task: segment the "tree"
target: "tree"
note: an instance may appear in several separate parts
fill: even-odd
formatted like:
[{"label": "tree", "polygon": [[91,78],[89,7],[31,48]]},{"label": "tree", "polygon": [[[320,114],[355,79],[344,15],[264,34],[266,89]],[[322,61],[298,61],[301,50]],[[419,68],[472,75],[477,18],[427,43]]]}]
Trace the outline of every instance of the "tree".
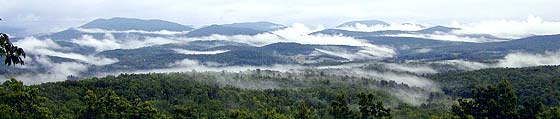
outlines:
[{"label": "tree", "polygon": [[472,91],[473,95],[472,99],[458,99],[458,105],[454,105],[452,110],[454,114],[462,118],[474,118],[481,119],[479,118],[498,119],[505,119],[503,118],[511,119],[519,117],[517,106],[516,94],[510,83],[506,80],[502,80],[499,84],[476,89]]},{"label": "tree", "polygon": [[25,59],[26,55],[23,49],[16,46],[12,44],[10,40],[8,35],[3,33],[0,33],[0,54],[2,57],[3,55],[5,59],[4,63],[7,65],[18,64],[24,64],[24,62],[21,57],[23,56]]},{"label": "tree", "polygon": [[165,116],[160,114],[156,108],[152,107],[150,103],[143,102],[137,99],[131,103],[124,98],[119,96],[114,92],[110,91],[99,98],[92,90],[88,90],[84,97],[86,108],[82,110],[79,118],[85,119],[112,118],[133,118],[137,119],[138,118],[147,119],[164,118]]},{"label": "tree", "polygon": [[347,119],[352,118],[352,113],[347,105],[348,105],[346,100],[346,96],[344,94],[340,94],[335,97],[335,100],[332,101],[329,108],[328,109],[329,113],[333,116],[338,119]]},{"label": "tree", "polygon": [[[198,113],[197,109],[186,105],[181,105],[179,106],[175,106],[173,110],[173,114],[174,118],[182,119],[195,118],[201,118],[199,117],[198,117]],[[240,115],[242,115],[241,113]]]},{"label": "tree", "polygon": [[305,100],[300,100],[298,101],[297,102],[298,106],[297,107],[297,111],[295,115],[296,118],[299,119],[313,119],[318,118],[316,114],[315,116],[315,111],[314,109],[309,107],[309,106]]},{"label": "tree", "polygon": [[242,109],[233,109],[235,110],[230,110],[229,113],[229,118],[242,119],[256,119],[256,117],[250,112],[246,110]]},{"label": "tree", "polygon": [[522,105],[523,108],[518,111],[521,112],[519,116],[520,116],[521,119],[537,119],[538,114],[544,111],[544,104],[536,101],[534,100],[529,100],[531,101],[524,102]]},{"label": "tree", "polygon": [[13,78],[3,83],[0,87],[0,118],[52,118],[50,110],[44,106],[44,102],[46,102],[47,98],[39,96],[39,91],[35,88],[31,88],[27,86],[23,85],[23,83]]},{"label": "tree", "polygon": [[541,119],[559,119],[560,117],[560,107],[551,107],[542,112],[538,114],[538,118]]},{"label": "tree", "polygon": [[374,95],[372,94],[366,94],[362,93],[358,95],[359,99],[359,107],[362,119],[377,118],[377,119],[386,118],[390,118],[391,114],[390,112],[391,110],[384,107],[382,101],[376,100],[374,99]]},{"label": "tree", "polygon": [[150,102],[143,102],[139,99],[135,99],[132,103],[131,105],[132,105],[130,112],[130,117],[128,118],[139,119],[157,119],[162,117],[161,113],[155,108],[154,108]]}]

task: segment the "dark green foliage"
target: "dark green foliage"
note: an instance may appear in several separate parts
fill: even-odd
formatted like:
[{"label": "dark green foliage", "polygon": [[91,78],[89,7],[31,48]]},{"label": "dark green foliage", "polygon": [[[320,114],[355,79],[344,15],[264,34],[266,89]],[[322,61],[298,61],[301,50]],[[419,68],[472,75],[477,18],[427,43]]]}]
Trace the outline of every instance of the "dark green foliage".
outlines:
[{"label": "dark green foliage", "polygon": [[355,115],[352,112],[348,106],[347,100],[345,95],[344,94],[340,94],[335,97],[335,98],[331,103],[329,108],[328,109],[329,113],[334,117],[338,119],[345,119],[354,118]]},{"label": "dark green foliage", "polygon": [[487,86],[487,87],[478,88],[472,91],[473,97],[469,99],[459,99],[457,105],[453,105],[452,112],[455,116],[451,118],[458,118],[467,119],[471,118],[482,119],[505,119],[503,118],[512,119],[555,119],[560,117],[560,112],[557,107],[546,107],[541,102],[537,102],[533,99],[526,101],[519,106],[515,93],[515,91],[507,80],[502,80],[499,84]]},{"label": "dark green foliage", "polygon": [[486,69],[474,71],[462,72],[451,72],[435,74],[427,77],[440,83],[443,92],[448,95],[460,97],[470,98],[474,96],[472,90],[477,87],[488,86],[489,84],[493,84],[503,79],[507,79],[515,90],[514,92],[517,96],[519,102],[516,104],[521,104],[532,100],[538,103],[542,103],[546,106],[560,106],[560,66],[542,66],[538,67],[516,68],[504,68]]},{"label": "dark green foliage", "polygon": [[473,99],[458,99],[458,105],[453,105],[453,113],[458,116],[462,118],[466,118],[473,117],[479,119],[485,118],[492,119],[510,119],[519,118],[518,107],[516,97],[514,90],[511,85],[507,80],[502,80],[499,84],[486,87],[480,88],[473,90]]},{"label": "dark green foliage", "polygon": [[256,116],[249,112],[250,111],[244,110],[230,110],[229,114],[229,118],[238,119],[257,119]]},{"label": "dark green foliage", "polygon": [[4,62],[6,65],[19,64],[24,64],[24,62],[21,57],[23,56],[25,59],[26,55],[23,49],[16,46],[12,44],[10,40],[9,41],[9,36],[6,34],[0,33],[0,55],[5,57]]},{"label": "dark green foliage", "polygon": [[[370,86],[382,86],[386,88],[411,88],[409,90],[418,90],[405,85],[392,82],[350,77],[326,76],[320,76],[310,72],[304,76],[303,74],[282,73],[262,70],[251,73],[203,72],[196,72],[161,74],[124,74],[117,76],[108,76],[104,78],[93,78],[81,80],[70,80],[62,82],[49,83],[33,86],[41,89],[41,95],[46,96],[50,99],[48,107],[53,110],[53,116],[57,118],[76,118],[85,112],[104,112],[102,113],[88,113],[90,117],[98,116],[104,118],[117,117],[130,118],[141,111],[132,111],[131,107],[138,107],[136,103],[132,101],[137,99],[141,102],[148,103],[160,113],[154,113],[156,117],[183,118],[294,118],[332,118],[328,111],[329,104],[337,95],[342,93],[348,95],[345,100],[347,105],[358,105],[358,94],[367,92],[376,95],[378,99],[388,104],[396,104],[401,103],[397,98],[385,92],[370,88]],[[125,108],[129,111],[122,111],[103,108],[95,108],[107,106],[114,109]],[[352,117],[358,117],[356,111],[346,113]],[[112,102],[111,106],[100,102]],[[345,80],[354,80],[351,83]]]},{"label": "dark green foliage", "polygon": [[543,112],[538,114],[540,115],[536,116],[541,119],[559,119],[560,117],[560,107],[551,107],[547,109]]},{"label": "dark green foliage", "polygon": [[361,106],[359,108],[361,116],[362,119],[366,119],[375,118],[380,119],[386,117],[384,118],[389,118],[391,115],[391,111],[390,109],[386,109],[383,105],[383,102],[379,100],[375,100],[373,94],[360,94],[358,95],[359,99],[359,103],[357,103]]},{"label": "dark green foliage", "polygon": [[23,85],[23,83],[12,78],[4,83],[0,87],[0,118],[26,118],[30,119],[43,118],[51,118],[51,113],[49,109],[45,107],[45,101],[48,99],[39,95],[39,90],[35,88],[31,88]]},{"label": "dark green foliage", "polygon": [[522,108],[518,111],[520,119],[536,119],[539,114],[540,113],[545,111],[545,107],[544,104],[537,102],[534,100],[529,100],[531,101],[524,102],[521,107]]},{"label": "dark green foliage", "polygon": [[318,115],[316,115],[316,110],[312,108],[309,107],[310,103],[309,105],[305,100],[298,100],[297,110],[296,115],[295,113],[295,118],[300,119],[317,119],[318,117]]},{"label": "dark green foliage", "polygon": [[130,102],[124,98],[119,96],[114,92],[110,91],[102,96],[97,96],[92,90],[86,90],[86,96],[84,96],[85,109],[81,110],[78,118],[85,119],[114,118],[112,119],[123,118],[146,119],[150,119],[163,118],[163,116],[159,114],[159,112],[156,108],[152,107],[150,103],[143,102],[137,99],[132,102]]},{"label": "dark green foliage", "polygon": [[[241,73],[219,72],[194,72],[159,74],[122,74],[118,76],[109,76],[102,78],[94,78],[47,83],[28,87],[14,80],[7,81],[2,87],[0,112],[4,118],[17,118],[19,114],[43,116],[38,118],[186,118],[242,118],[249,119],[272,118],[300,118],[304,119],[331,118],[437,118],[445,119],[452,118],[557,118],[559,114],[557,107],[550,107],[538,99],[550,100],[550,97],[543,97],[529,98],[523,95],[516,97],[521,89],[515,87],[521,81],[528,81],[519,79],[504,81],[496,85],[476,85],[472,87],[483,87],[470,92],[468,97],[460,97],[459,103],[451,108],[450,97],[440,92],[431,92],[426,103],[419,105],[412,105],[404,103],[389,92],[378,89],[393,90],[399,90],[422,91],[423,89],[393,82],[347,76],[332,76],[311,70],[306,70],[301,73],[285,73],[266,70],[256,70]],[[523,72],[511,76],[520,76],[536,74],[554,78],[554,70],[543,70],[551,67],[515,69]],[[17,92],[28,92],[23,94],[41,98],[26,99],[17,101],[29,100],[22,105],[14,106],[9,95],[21,95]],[[501,73],[511,69],[494,69],[482,75],[497,76],[496,72]],[[460,84],[449,84],[443,80],[437,80],[442,82],[442,88],[447,89]],[[527,83],[528,87],[549,87],[535,84],[541,83]],[[450,77],[453,72],[431,76]],[[463,72],[459,77],[473,72]],[[473,81],[478,82],[477,78],[469,78]],[[531,100],[519,101],[522,99],[535,99]],[[10,86],[19,88],[5,88]],[[472,88],[463,88],[468,91]]]}]

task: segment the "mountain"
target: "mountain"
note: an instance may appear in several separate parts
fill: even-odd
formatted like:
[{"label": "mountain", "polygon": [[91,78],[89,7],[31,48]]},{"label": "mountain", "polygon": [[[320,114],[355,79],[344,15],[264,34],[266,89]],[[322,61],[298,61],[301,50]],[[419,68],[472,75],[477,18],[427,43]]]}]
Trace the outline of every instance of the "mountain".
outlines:
[{"label": "mountain", "polygon": [[[312,35],[322,34],[329,35],[340,35],[352,37],[358,37],[379,36],[391,35],[406,34],[426,34],[445,33],[449,33],[455,30],[460,30],[460,28],[447,27],[443,26],[436,26],[428,28],[427,28],[416,31],[412,31],[392,30],[385,30],[368,32],[358,31],[353,31],[338,29],[327,29],[311,33],[309,34]],[[512,40],[510,39],[505,38],[501,38],[488,34],[456,34],[456,35],[461,37],[478,38],[491,39],[496,41],[501,40],[499,41],[503,41]],[[415,24],[411,24],[409,25],[413,25]]]},{"label": "mountain", "polygon": [[128,38],[136,38],[157,37],[164,37],[169,36],[171,35],[154,33],[133,32],[116,32],[110,33],[96,32],[92,32],[82,31],[81,29],[77,28],[70,28],[68,29],[50,34],[37,36],[35,37],[42,38],[47,38],[51,39],[55,41],[67,41],[73,39],[81,38],[82,36],[87,35],[94,37],[92,38],[100,39],[104,38],[107,34],[109,34],[113,35],[115,39],[119,39],[120,40]]},{"label": "mountain", "polygon": [[[190,59],[198,61],[201,63],[213,62],[230,66],[249,65],[256,66],[280,64],[295,64],[318,63],[329,61],[330,62],[346,61],[350,60],[345,57],[335,56],[317,51],[317,49],[322,49],[326,51],[346,53],[358,53],[362,48],[354,46],[332,45],[314,45],[283,42],[275,43],[259,47],[253,46],[246,44],[236,42],[219,40],[213,40],[211,41],[195,41],[184,44],[170,44],[158,45],[133,49],[119,49],[100,52],[97,56],[100,56],[110,58],[115,58],[119,60],[119,62],[105,66],[100,70],[110,69],[115,70],[146,69],[157,68],[163,68],[167,66],[171,63],[185,59]],[[224,52],[212,54],[195,54],[181,53],[177,50],[185,50],[193,52],[224,51]]]},{"label": "mountain", "polygon": [[[429,76],[428,77],[434,81],[439,82],[440,86],[444,87],[442,91],[449,95],[460,96],[466,97],[472,95],[472,86],[478,86],[490,84],[498,82],[501,80],[508,80],[516,91],[519,101],[523,102],[528,101],[537,101],[542,103],[545,105],[559,105],[560,97],[558,96],[560,93],[560,82],[557,80],[560,79],[560,66],[539,66],[535,67],[515,68],[494,68],[463,72],[452,72],[440,73]],[[533,98],[537,100],[530,100]]]},{"label": "mountain", "polygon": [[193,29],[192,27],[187,26],[167,21],[159,20],[145,20],[132,18],[128,18],[114,17],[116,18],[106,19],[97,19],[88,23],[84,25],[80,26],[80,28],[93,29],[117,30],[119,31],[130,30],[156,31],[166,30],[169,31],[189,31]]},{"label": "mountain", "polygon": [[392,30],[375,31],[371,32],[353,31],[344,30],[340,29],[326,29],[324,30],[319,31],[315,32],[309,34],[312,35],[316,35],[320,34],[329,35],[340,35],[352,37],[358,37],[373,36],[390,35],[405,34],[410,33],[414,33],[410,31]]},{"label": "mountain", "polygon": [[371,35],[371,32],[352,31],[345,30],[339,29],[326,29],[324,30],[323,30],[311,33],[308,35],[317,35],[321,34],[326,35],[340,35],[353,37],[366,36]]},{"label": "mountain", "polygon": [[408,23],[402,23],[401,25],[413,26],[422,27],[420,28],[424,28],[426,27],[420,24]]},{"label": "mountain", "polygon": [[346,22],[342,24],[337,26],[338,28],[343,27],[355,27],[356,24],[361,24],[369,26],[374,26],[378,25],[389,26],[390,24],[383,21],[377,20],[363,20],[361,21],[354,21]]},{"label": "mountain", "polygon": [[419,33],[430,34],[438,32],[447,33],[448,33],[455,30],[460,30],[460,28],[458,28],[448,27],[439,25],[437,26],[436,26],[424,29],[417,31]]},{"label": "mountain", "polygon": [[273,31],[281,29],[286,27],[286,26],[279,24],[268,22],[260,21],[262,22],[247,22],[239,23],[225,24],[222,26],[230,27],[243,28],[247,28],[260,31]]},{"label": "mountain", "polygon": [[[262,46],[234,40],[218,39],[174,42],[167,44],[150,44],[143,47],[131,49],[117,49],[98,51],[94,46],[79,45],[74,39],[88,35],[99,40],[105,38],[108,34],[113,36],[109,40],[114,40],[118,43],[130,43],[125,40],[135,40],[142,41],[146,39],[155,40],[160,39],[149,39],[154,37],[165,38],[201,37],[216,34],[229,36],[234,35],[254,35],[269,32],[261,30],[264,28],[278,27],[282,25],[266,22],[247,22],[222,25],[212,25],[181,34],[159,34],[155,32],[141,32],[119,31],[108,32],[98,31],[82,28],[72,28],[51,34],[35,37],[41,39],[51,39],[61,47],[53,50],[62,53],[75,53],[88,57],[93,56],[111,58],[119,61],[115,63],[102,66],[93,66],[89,71],[110,72],[122,70],[152,69],[159,68],[168,68],[176,62],[186,59],[195,60],[200,63],[213,63],[228,66],[251,65],[255,66],[282,64],[307,65],[321,65],[333,63],[341,63],[367,61],[391,62],[396,61],[432,61],[462,59],[472,61],[489,61],[503,58],[508,54],[514,52],[543,53],[547,51],[557,51],[560,46],[560,35],[536,36],[499,42],[490,42],[476,43],[438,40],[426,38],[404,37],[397,37],[390,34],[407,34],[420,35],[431,34],[435,32],[449,32],[458,28],[438,26],[428,28],[417,31],[409,31],[391,30],[368,32],[364,32],[335,29],[328,29],[312,33],[312,35],[319,34],[342,35],[356,38],[375,45],[391,47],[396,53],[393,57],[381,58],[374,56],[369,52],[377,52],[366,47],[342,45],[317,45],[282,42],[277,42]],[[463,36],[496,38],[490,35],[481,34],[463,34]],[[56,61],[67,61],[62,59],[51,58]],[[455,35],[451,33],[443,35]],[[31,53],[29,55],[40,55]],[[141,43],[151,43],[147,41]]]},{"label": "mountain", "polygon": [[220,35],[232,36],[233,35],[254,35],[259,34],[267,32],[265,31],[256,30],[249,28],[232,27],[221,25],[211,25],[209,26],[193,30],[186,34],[185,35],[185,36],[190,37],[197,37],[210,36],[215,34]]},{"label": "mountain", "polygon": [[[327,29],[311,33],[311,35],[317,34],[336,35],[341,35],[355,37],[374,36],[387,35],[408,34],[423,34],[444,33],[448,33],[454,30],[460,30],[459,28],[455,28],[442,26],[436,26],[432,27],[416,31],[412,31],[392,30],[385,30],[368,32],[358,31],[353,31],[338,29]],[[465,34],[468,36],[475,36],[491,38],[498,38],[491,35],[485,34]]]},{"label": "mountain", "polygon": [[[367,37],[357,37],[360,39],[365,39],[370,43],[378,45],[385,45],[393,47],[397,49],[398,55],[396,58],[400,60],[438,60],[461,59],[481,61],[483,60],[500,59],[510,53],[516,52],[537,53],[544,53],[548,51],[557,51],[560,46],[560,35],[545,35],[541,36],[535,36],[507,41],[499,42],[474,43],[464,42],[443,41],[439,40],[404,37],[379,37],[375,36]],[[429,52],[419,52],[420,50],[425,50]]]}]

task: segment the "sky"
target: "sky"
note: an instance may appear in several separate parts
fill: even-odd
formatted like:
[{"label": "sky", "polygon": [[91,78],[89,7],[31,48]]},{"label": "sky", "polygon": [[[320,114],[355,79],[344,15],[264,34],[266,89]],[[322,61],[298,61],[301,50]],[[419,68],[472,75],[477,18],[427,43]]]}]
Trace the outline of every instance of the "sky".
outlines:
[{"label": "sky", "polygon": [[530,16],[537,16],[548,21],[560,21],[560,14],[558,14],[560,1],[556,0],[234,0],[117,0],[0,0],[0,18],[4,19],[0,23],[0,29],[21,29],[31,33],[46,33],[59,31],[71,27],[76,27],[98,18],[127,17],[146,19],[162,19],[187,25],[200,26],[212,24],[219,24],[254,21],[268,21],[288,25],[299,23],[314,26],[322,25],[328,27],[332,27],[347,21],[373,19],[391,22],[406,22],[428,24],[449,24],[453,22],[464,22],[507,19],[512,20],[523,20]]}]

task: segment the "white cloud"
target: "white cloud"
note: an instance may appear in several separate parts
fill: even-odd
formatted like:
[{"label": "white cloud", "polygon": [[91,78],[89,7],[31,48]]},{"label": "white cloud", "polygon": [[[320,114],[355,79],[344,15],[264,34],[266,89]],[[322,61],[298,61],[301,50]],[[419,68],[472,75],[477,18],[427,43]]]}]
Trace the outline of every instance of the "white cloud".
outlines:
[{"label": "white cloud", "polygon": [[108,50],[121,49],[132,49],[150,46],[174,43],[185,42],[170,38],[154,37],[148,37],[144,39],[138,38],[119,39],[115,39],[113,35],[109,33],[107,33],[103,39],[96,39],[89,35],[84,35],[80,38],[71,40],[72,43],[75,43],[81,46],[86,46],[95,48],[96,52],[100,52]]},{"label": "white cloud", "polygon": [[115,63],[119,61],[116,59],[106,58],[102,57],[98,57],[91,55],[84,55],[76,53],[68,52],[61,52],[56,50],[60,50],[67,49],[62,47],[50,39],[40,40],[33,37],[29,37],[14,43],[16,45],[21,47],[25,49],[27,53],[38,55],[50,56],[54,56],[59,57],[72,59],[84,62],[89,64],[100,65],[105,65]]},{"label": "white cloud", "polygon": [[347,71],[345,72],[341,72],[340,76],[341,75],[351,75],[368,77],[372,77],[377,79],[390,81],[394,81],[397,83],[401,83],[406,84],[412,86],[428,89],[433,90],[438,90],[438,86],[430,80],[426,78],[418,76],[408,74],[404,73],[387,72],[369,71],[357,69],[349,69],[340,71]]},{"label": "white cloud", "polygon": [[560,65],[560,51],[556,51],[558,52],[546,52],[542,54],[535,54],[519,52],[515,53],[511,53],[505,56],[504,59],[500,60],[498,64],[496,65],[499,67],[527,67],[531,66],[550,65]]},{"label": "white cloud", "polygon": [[52,40],[50,39],[40,40],[34,37],[29,37],[24,39],[13,43],[15,45],[24,48],[33,50],[36,49],[61,49],[63,48]]},{"label": "white cloud", "polygon": [[113,72],[109,74],[129,73],[160,73],[179,72],[194,71],[192,70],[201,71],[224,71],[235,72],[251,70],[259,69],[266,70],[272,70],[284,72],[306,68],[304,66],[296,65],[283,65],[279,64],[270,66],[222,66],[225,64],[207,63],[202,63],[198,61],[190,59],[183,59],[185,60],[180,60],[169,64],[170,68],[155,69],[143,70],[139,70],[125,71],[117,73]]},{"label": "white cloud", "polygon": [[461,34],[490,34],[498,37],[509,38],[520,38],[529,36],[534,35],[541,35],[560,34],[560,21],[546,21],[539,17],[533,16],[529,16],[525,21],[511,20],[493,20],[462,24],[457,22],[451,24],[453,25],[451,26],[461,28],[461,30],[457,30],[456,33]]},{"label": "white cloud", "polygon": [[[133,0],[123,0],[119,1],[109,0],[82,1],[62,0],[41,1],[31,0],[2,0],[3,9],[0,13],[5,19],[14,18],[18,16],[33,16],[31,17],[23,17],[8,23],[28,26],[28,28],[50,28],[64,26],[65,28],[77,26],[95,18],[120,16],[124,17],[153,18],[165,19],[182,23],[200,25],[216,23],[226,23],[246,21],[275,21],[284,23],[303,22],[309,24],[313,23],[334,24],[353,19],[382,19],[391,21],[406,20],[426,21],[430,20],[435,22],[448,21],[456,19],[463,20],[476,20],[492,18],[514,18],[531,14],[552,18],[557,18],[558,9],[555,5],[560,4],[557,0],[494,0],[490,1],[486,0],[451,1],[431,0],[416,1],[404,0],[387,0],[383,1],[353,0],[348,1],[330,0],[310,0],[306,1],[296,0],[268,0],[264,1],[254,0],[231,1],[217,0],[192,1],[170,0],[161,1]],[[50,6],[59,6],[54,9]]]},{"label": "white cloud", "polygon": [[447,64],[458,67],[459,69],[468,70],[475,70],[487,68],[491,68],[492,66],[489,64],[477,62],[469,61],[467,61],[459,59],[460,60],[451,60],[437,61],[433,63],[443,64]]},{"label": "white cloud", "polygon": [[[391,57],[397,54],[392,47],[375,45],[369,43],[364,40],[355,38],[337,35],[308,35],[311,33],[325,29],[321,25],[316,28],[311,28],[304,25],[305,24],[297,23],[289,27],[268,33],[258,34],[253,36],[245,35],[223,36],[225,35],[213,35],[204,37],[188,38],[181,39],[186,42],[195,41],[199,41],[222,40],[231,41],[245,43],[255,46],[262,46],[282,42],[290,42],[303,44],[320,45],[340,45],[357,46],[363,48],[355,55],[344,57],[351,59],[374,59]],[[326,52],[328,52],[324,49],[320,49]],[[330,51],[335,54],[341,54]]]},{"label": "white cloud", "polygon": [[195,51],[180,49],[173,49],[175,52],[183,54],[190,54],[188,55],[193,54],[193,55],[204,54],[216,54],[223,53],[228,51],[230,50],[224,50],[208,51]]},{"label": "white cloud", "polygon": [[483,37],[463,36],[462,36],[459,34],[438,33],[437,33],[433,34],[402,34],[390,35],[386,35],[384,36],[397,37],[409,37],[420,38],[429,39],[446,41],[465,42],[472,42],[476,43],[491,42],[495,42],[508,41],[503,39],[498,39]]},{"label": "white cloud", "polygon": [[182,39],[186,41],[213,40],[223,40],[246,43],[256,46],[262,46],[274,43],[285,42],[290,42],[303,44],[322,45],[340,45],[357,46],[362,47],[360,54],[370,55],[378,58],[383,57],[390,57],[396,54],[396,53],[392,47],[375,45],[369,43],[364,40],[355,38],[337,35],[308,35],[311,33],[325,29],[320,26],[317,28],[311,28],[304,25],[305,24],[297,23],[287,28],[275,31],[271,33],[267,33],[259,34],[253,36],[243,35],[227,36],[219,35],[215,35],[204,37]]},{"label": "white cloud", "polygon": [[338,28],[336,29],[339,29],[351,31],[370,32],[376,31],[391,30],[411,31],[415,31],[420,30],[426,28],[422,26],[415,24],[401,24],[393,23],[388,26],[384,25],[379,25],[369,26],[364,24],[356,23],[355,25]]},{"label": "white cloud", "polygon": [[415,50],[416,53],[428,53],[432,51],[432,49],[426,48],[423,48]]},{"label": "white cloud", "polygon": [[439,73],[436,70],[429,66],[423,65],[413,65],[405,64],[389,63],[385,63],[384,65],[384,69],[385,68],[397,71],[402,71],[414,73],[419,74],[426,74]]},{"label": "white cloud", "polygon": [[317,51],[326,54],[334,56],[341,57],[347,59],[351,61],[359,60],[372,59],[378,59],[381,57],[390,57],[394,54],[387,54],[379,53],[376,49],[372,49],[367,47],[362,48],[364,49],[357,51],[359,52],[354,52],[342,50],[336,50],[332,49],[332,48],[328,50],[326,49],[314,49]]},{"label": "white cloud", "polygon": [[62,81],[66,80],[68,75],[69,76],[71,75],[75,76],[79,76],[81,72],[86,71],[88,67],[86,64],[79,63],[73,62],[67,62],[55,63],[46,57],[41,56],[39,57],[35,57],[35,61],[40,64],[33,64],[35,65],[39,65],[43,66],[41,67],[46,69],[46,72],[38,73],[26,73],[21,75],[15,76],[13,77],[21,81],[28,85],[31,84],[38,84],[47,82]]},{"label": "white cloud", "polygon": [[97,52],[99,52],[107,50],[111,50],[121,48],[121,44],[117,43],[115,39],[114,41],[114,38],[110,36],[106,36],[106,39],[96,39],[89,35],[85,35],[78,39],[72,39],[71,43],[75,43],[79,45],[84,46],[94,47]]},{"label": "white cloud", "polygon": [[502,59],[497,60],[496,63],[484,63],[471,61],[459,60],[449,60],[433,62],[435,63],[448,64],[456,66],[461,69],[468,70],[475,70],[487,68],[508,67],[514,68],[525,67],[535,66],[552,65],[560,65],[560,50],[556,52],[546,52],[542,54],[537,54],[520,52],[510,53],[508,54]]}]

